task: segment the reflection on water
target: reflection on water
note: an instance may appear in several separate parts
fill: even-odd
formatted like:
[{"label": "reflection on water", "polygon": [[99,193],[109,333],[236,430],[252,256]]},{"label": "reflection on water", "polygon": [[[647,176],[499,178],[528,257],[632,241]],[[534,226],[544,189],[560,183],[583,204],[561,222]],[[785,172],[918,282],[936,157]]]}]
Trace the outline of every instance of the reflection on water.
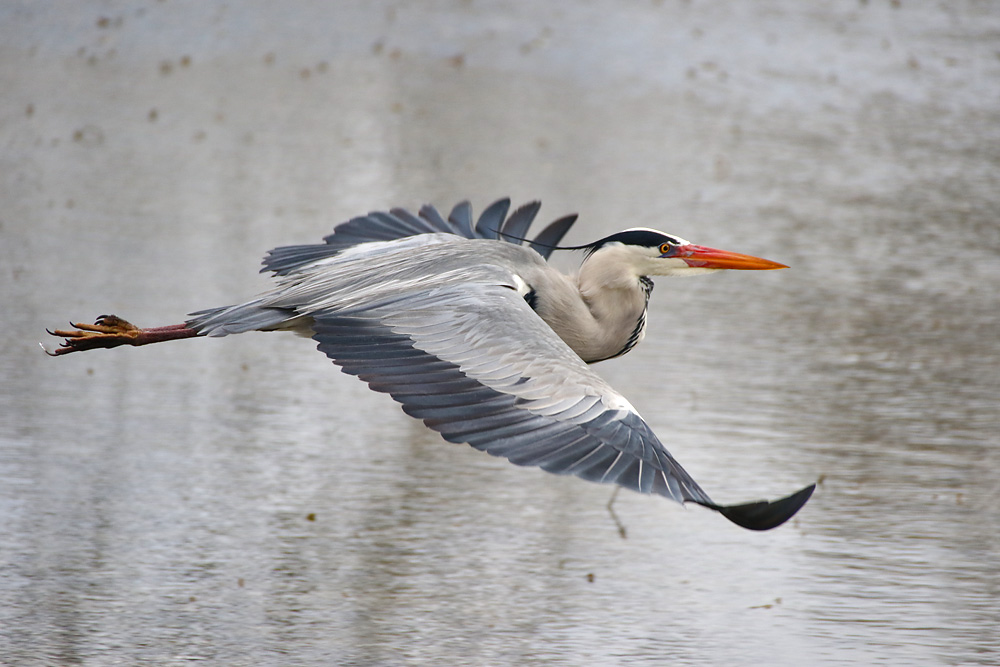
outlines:
[{"label": "reflection on water", "polygon": [[[992,664],[1000,660],[1000,506],[998,290],[1000,286],[997,72],[989,31],[1000,19],[991,8],[932,9],[862,5],[809,14],[794,3],[774,2],[763,16],[686,5],[524,15],[529,35],[494,10],[462,5],[415,15],[404,9],[322,9],[303,3],[295,21],[260,5],[242,17],[132,6],[73,22],[41,10],[2,23],[5,85],[0,226],[5,321],[0,402],[0,655],[13,664],[213,663],[236,664],[802,664]],[[374,207],[472,199],[477,209],[505,194],[545,198],[544,214],[582,213],[572,243],[638,224],[788,263],[791,271],[657,282],[646,343],[598,370],[631,399],[686,467],[723,503],[783,494],[821,476],[818,494],[792,523],[763,535],[741,532],[711,513],[624,493],[615,506],[629,533],[622,541],[605,508],[609,489],[519,468],[442,440],[330,364],[305,340],[266,334],[46,359],[34,347],[43,327],[109,310],[148,325],[176,322],[191,310],[246,297],[266,283],[251,275],[264,249],[317,239],[343,218]],[[657,24],[649,35],[607,28]]]}]

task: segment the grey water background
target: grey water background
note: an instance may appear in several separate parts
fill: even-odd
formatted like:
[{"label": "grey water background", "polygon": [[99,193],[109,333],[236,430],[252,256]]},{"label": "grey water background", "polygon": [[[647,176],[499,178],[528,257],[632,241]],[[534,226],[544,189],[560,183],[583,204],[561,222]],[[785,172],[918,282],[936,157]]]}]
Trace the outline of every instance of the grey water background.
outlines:
[{"label": "grey water background", "polygon": [[[1000,655],[1000,5],[987,2],[661,2],[511,3],[442,0],[437,2],[4,2],[0,11],[0,664],[451,665],[701,665],[998,664]],[[606,508],[611,488],[522,468],[443,440],[328,362],[308,340],[267,333],[48,358],[37,348],[45,330],[112,311],[144,326],[176,323],[190,311],[250,297],[268,282],[255,274],[264,250],[317,240],[339,222],[370,209],[471,200],[478,211],[500,196],[543,200],[542,218],[582,214],[567,242],[582,243],[630,226],[657,227],[695,242],[768,257],[791,265],[790,270],[657,281],[647,339],[630,355],[595,367],[633,402],[685,467],[722,503],[779,496],[820,478],[816,496],[791,523],[763,535],[742,531],[711,512],[627,493],[614,506],[628,534],[623,540]]]}]

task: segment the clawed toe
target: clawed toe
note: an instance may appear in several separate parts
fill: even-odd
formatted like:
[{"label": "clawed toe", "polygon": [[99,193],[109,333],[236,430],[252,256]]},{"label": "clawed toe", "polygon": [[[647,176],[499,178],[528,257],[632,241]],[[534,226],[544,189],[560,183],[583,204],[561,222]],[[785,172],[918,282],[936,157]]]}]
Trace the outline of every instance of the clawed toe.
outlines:
[{"label": "clawed toe", "polygon": [[51,335],[65,339],[59,347],[53,351],[46,350],[52,357],[73,352],[99,348],[109,348],[132,343],[137,337],[141,330],[134,325],[123,319],[113,315],[102,315],[92,324],[70,322],[72,330],[45,330]]},{"label": "clawed toe", "polygon": [[101,315],[96,320],[94,326],[102,328],[102,331],[109,329],[118,332],[138,331],[139,328],[127,321],[115,315]]},{"label": "clawed toe", "polygon": [[73,338],[88,337],[96,334],[121,335],[138,332],[139,328],[127,321],[114,315],[101,315],[96,319],[94,324],[89,324],[69,322],[76,329],[71,331],[59,330],[50,333],[54,335]]}]

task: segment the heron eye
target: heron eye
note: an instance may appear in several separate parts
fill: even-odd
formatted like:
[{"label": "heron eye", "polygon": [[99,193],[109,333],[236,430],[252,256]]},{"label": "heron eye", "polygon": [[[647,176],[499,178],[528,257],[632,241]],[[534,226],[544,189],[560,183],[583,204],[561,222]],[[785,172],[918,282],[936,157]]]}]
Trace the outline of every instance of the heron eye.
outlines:
[{"label": "heron eye", "polygon": [[673,250],[673,246],[668,243],[662,243],[659,248],[660,253],[664,255],[669,254]]}]

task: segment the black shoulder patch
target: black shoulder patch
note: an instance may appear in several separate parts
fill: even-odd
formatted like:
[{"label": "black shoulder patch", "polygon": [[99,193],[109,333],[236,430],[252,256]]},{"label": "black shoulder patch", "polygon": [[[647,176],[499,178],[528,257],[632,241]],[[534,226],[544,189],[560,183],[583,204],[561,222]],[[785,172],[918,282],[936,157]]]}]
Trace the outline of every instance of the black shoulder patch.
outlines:
[{"label": "black shoulder patch", "polygon": [[524,296],[524,298],[527,303],[533,310],[537,310],[537,293],[535,289],[530,289]]}]

